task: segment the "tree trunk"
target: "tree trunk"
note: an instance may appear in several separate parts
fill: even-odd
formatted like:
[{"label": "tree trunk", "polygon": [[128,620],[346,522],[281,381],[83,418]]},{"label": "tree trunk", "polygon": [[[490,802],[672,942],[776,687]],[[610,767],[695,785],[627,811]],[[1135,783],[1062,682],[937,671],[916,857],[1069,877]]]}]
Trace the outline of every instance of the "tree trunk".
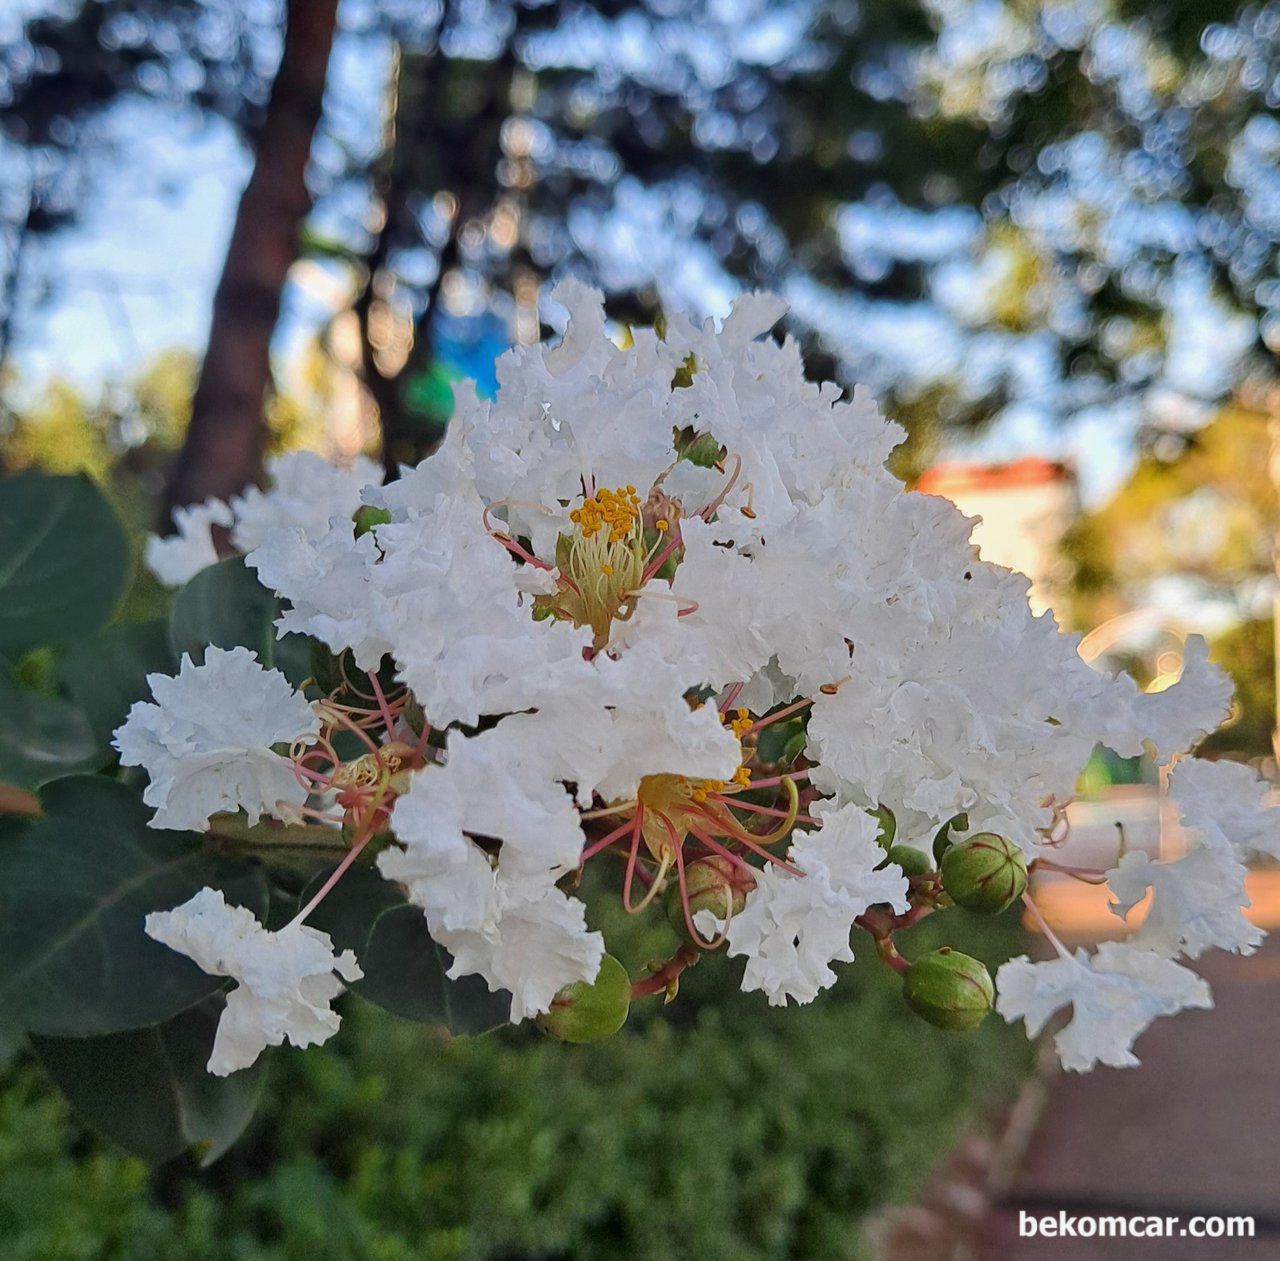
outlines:
[{"label": "tree trunk", "polygon": [[190,426],[166,490],[160,528],[170,529],[173,508],[236,493],[260,475],[265,437],[264,397],[271,383],[269,344],[279,314],[281,295],[289,268],[297,257],[300,230],[312,203],[305,177],[314,132],[320,120],[327,67],[336,26],[337,0],[288,0],[283,54],[257,144],[253,171],[240,201],[223,272],[214,297],[208,345],[194,399]]}]

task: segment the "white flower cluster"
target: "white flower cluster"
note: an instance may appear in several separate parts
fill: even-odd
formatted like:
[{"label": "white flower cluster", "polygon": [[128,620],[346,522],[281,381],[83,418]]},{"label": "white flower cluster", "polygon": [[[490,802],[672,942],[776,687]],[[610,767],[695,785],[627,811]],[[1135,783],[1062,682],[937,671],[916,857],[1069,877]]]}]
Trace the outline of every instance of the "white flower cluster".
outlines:
[{"label": "white flower cluster", "polygon": [[179,587],[219,559],[212,532],[214,526],[229,530],[230,542],[243,553],[257,546],[271,528],[296,527],[310,533],[323,528],[333,512],[348,516],[360,506],[360,490],[381,475],[378,465],[364,457],[358,457],[348,466],[335,466],[314,452],[299,451],[268,458],[266,471],[272,487],[268,494],[253,486],[226,503],[215,498],[174,511],[174,534],[149,538],[144,557],[147,568],[164,586]]},{"label": "white flower cluster", "polygon": [[1258,855],[1280,858],[1280,830],[1275,813],[1263,803],[1269,785],[1238,763],[1183,760],[1171,770],[1168,796],[1178,813],[1188,843],[1185,855],[1157,862],[1141,852],[1128,852],[1106,876],[1115,899],[1111,909],[1123,918],[1151,892],[1151,902],[1141,927],[1124,943],[1105,943],[1091,959],[1083,951],[1048,962],[1010,961],[998,973],[998,1010],[1010,1020],[1024,1017],[1028,1034],[1034,1037],[1055,1011],[1071,1004],[1074,1016],[1057,1036],[1055,1044],[1066,1068],[1083,1072],[1098,1062],[1117,1067],[1136,1065],[1131,1043],[1156,1017],[1187,1008],[1212,1006],[1208,984],[1175,959],[1196,958],[1211,947],[1250,954],[1264,935],[1241,912],[1251,904],[1245,892],[1245,859]]},{"label": "white flower cluster", "polygon": [[[558,345],[515,349],[500,359],[495,401],[463,388],[443,448],[389,486],[359,488],[372,469],[321,479],[312,465],[278,464],[279,489],[192,512],[168,573],[207,561],[207,520],[226,523],[261,580],[287,602],[279,631],[306,633],[372,672],[388,657],[433,734],[390,813],[396,844],[378,855],[381,874],[403,886],[461,975],[477,973],[512,995],[512,1020],[544,1012],[561,986],[595,978],[605,947],[563,879],[612,838],[630,858],[626,875],[659,888],[701,855],[722,855],[756,871],[742,911],[727,924],[702,910],[698,927],[725,932],[729,954],[745,958],[743,985],[777,1003],[809,1001],[836,979],[830,963],[851,959],[850,929],[873,906],[906,912],[908,882],[876,842],[876,808],[892,810],[901,842],[924,847],[945,822],[966,814],[970,832],[1000,832],[1033,860],[1097,740],[1128,756],[1152,744],[1165,762],[1222,721],[1230,688],[1193,640],[1181,683],[1155,696],[1090,669],[1051,618],[1030,613],[1025,578],[978,560],[968,521],[946,501],[906,491],[883,465],[902,435],[865,394],[805,382],[798,345],[762,339],[784,310],[772,296],[742,297],[720,329],[672,319],[662,334],[637,329],[623,350],[606,335],[601,295],[568,281],[554,291],[570,318]],[[1251,788],[1231,772],[1191,762],[1176,768],[1173,794],[1198,847],[1172,864],[1128,856],[1112,878],[1121,911],[1155,887],[1157,907],[1134,942],[1043,965],[1016,960],[1000,972],[1000,1012],[1037,1030],[1053,1010],[1072,1003],[1076,1017],[1058,1043],[1069,1066],[1132,1062],[1128,1046],[1154,1015],[1208,1002],[1203,983],[1170,959],[1215,945],[1246,949],[1256,935],[1240,917],[1242,852],[1276,852],[1275,829],[1236,799]],[[148,768],[157,826],[200,826],[211,810],[294,802],[266,745],[315,733],[268,672],[212,651],[206,666],[154,684],[158,706],[138,706],[117,738],[125,758]],[[804,799],[798,808],[794,781],[753,763],[750,735],[768,714],[807,712]],[[350,515],[364,501],[387,519],[357,536]],[[768,807],[742,793],[771,785],[791,799]],[[741,819],[753,809],[776,833],[753,831]],[[226,683],[231,666],[261,675]],[[790,838],[785,858],[767,847]]]},{"label": "white flower cluster", "polygon": [[314,737],[320,730],[319,719],[278,670],[264,670],[250,650],[208,647],[201,667],[184,655],[178,676],[149,675],[147,680],[156,703],[138,702],[132,707],[124,725],[116,731],[114,743],[124,765],[146,767],[151,778],[143,799],[156,810],[151,825],[159,828],[205,830],[212,814],[243,809],[253,824],[264,814],[279,816],[288,804],[301,805],[307,797],[288,760],[269,747]]}]

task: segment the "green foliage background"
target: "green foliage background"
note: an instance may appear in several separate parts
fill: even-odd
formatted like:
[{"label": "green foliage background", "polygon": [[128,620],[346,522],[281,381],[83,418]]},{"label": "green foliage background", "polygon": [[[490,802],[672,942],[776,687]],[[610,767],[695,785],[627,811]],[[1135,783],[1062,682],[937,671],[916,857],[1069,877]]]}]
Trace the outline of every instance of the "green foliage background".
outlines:
[{"label": "green foliage background", "polygon": [[[760,996],[735,993],[739,963],[711,958],[692,971],[675,1005],[641,1004],[621,1034],[601,1044],[573,1048],[544,1040],[527,1026],[454,1042],[348,997],[342,1032],[324,1050],[272,1054],[266,1103],[244,1139],[208,1171],[180,1161],[155,1170],[112,1149],[76,1118],[29,1057],[21,1054],[0,1087],[0,1236],[6,1261],[144,1261],[176,1255],[191,1261],[473,1261],[482,1258],[658,1261],[682,1255],[708,1261],[861,1257],[861,1221],[875,1207],[910,1196],[960,1131],[1013,1091],[1031,1056],[1022,1032],[992,1018],[971,1035],[948,1035],[916,1020],[901,1003],[898,981],[872,958],[847,968],[836,987],[806,1009],[770,1010]],[[993,963],[1021,949],[1015,920],[986,924],[955,910],[946,915],[949,938]],[[928,949],[935,932],[926,922],[905,943],[909,953]]]}]

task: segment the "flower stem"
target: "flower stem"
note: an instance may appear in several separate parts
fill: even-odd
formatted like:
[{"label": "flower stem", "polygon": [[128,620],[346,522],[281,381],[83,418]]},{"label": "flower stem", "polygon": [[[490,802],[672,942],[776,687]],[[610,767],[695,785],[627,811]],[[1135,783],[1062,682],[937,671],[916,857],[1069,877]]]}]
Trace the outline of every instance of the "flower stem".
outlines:
[{"label": "flower stem", "polygon": [[691,946],[686,944],[657,971],[647,978],[632,983],[631,992],[632,1000],[657,993],[666,993],[668,1002],[674,997],[677,979],[684,970],[698,961],[699,952]]}]

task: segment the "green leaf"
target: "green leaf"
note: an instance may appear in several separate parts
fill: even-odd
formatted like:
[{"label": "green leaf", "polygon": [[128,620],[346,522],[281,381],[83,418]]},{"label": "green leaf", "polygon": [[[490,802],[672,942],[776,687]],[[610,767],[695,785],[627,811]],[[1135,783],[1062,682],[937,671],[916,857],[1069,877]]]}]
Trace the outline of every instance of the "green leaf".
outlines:
[{"label": "green leaf", "polygon": [[90,1123],[134,1155],[157,1164],[190,1151],[204,1167],[210,1165],[234,1143],[253,1116],[265,1078],[263,1062],[223,1078],[205,1070],[225,999],[215,994],[159,1026],[97,1037],[74,1039],[32,1037],[32,1047],[51,1078],[78,1112]]},{"label": "green leaf", "polygon": [[151,673],[174,674],[178,664],[170,647],[166,622],[156,620],[109,627],[92,638],[77,641],[70,646],[57,665],[58,679],[82,709],[99,744],[107,747],[116,728],[123,723],[132,704],[150,697],[146,676]]},{"label": "green leaf", "polygon": [[34,646],[59,644],[97,629],[108,620],[123,591],[129,570],[129,547],[123,528],[101,491],[85,476],[54,476],[32,471],[0,480],[0,652],[15,658]]},{"label": "green leaf", "polygon": [[118,1032],[164,1021],[220,988],[225,979],[204,974],[191,960],[144,935],[145,914],[176,907],[206,885],[224,890],[228,901],[251,909],[261,920],[266,915],[266,886],[259,866],[213,854],[196,834],[147,828],[150,812],[134,792],[122,784],[97,776],[72,776],[49,783],[41,793],[44,815],[30,820],[0,819],[0,1022],[15,1023],[41,1035],[77,1037]]},{"label": "green leaf", "polygon": [[94,768],[104,760],[101,747],[84,713],[70,702],[14,686],[0,673],[0,782],[23,788],[32,788],[75,771]]},{"label": "green leaf", "polygon": [[0,1024],[0,1073],[4,1073],[14,1063],[22,1049],[25,1038],[25,1031],[16,1026]]},{"label": "green leaf", "polygon": [[187,653],[197,665],[203,662],[205,648],[210,645],[226,649],[242,646],[254,650],[263,666],[272,666],[275,654],[275,633],[273,622],[279,614],[279,602],[276,596],[261,585],[240,557],[231,557],[201,571],[177,594],[172,608],[169,631],[170,643],[176,659]]},{"label": "green leaf", "polygon": [[[403,1018],[445,1027],[455,1034],[477,1034],[507,1022],[511,997],[504,993],[490,993],[484,980],[476,975],[453,980],[445,974],[452,963],[449,953],[431,939],[422,911],[406,901],[400,888],[368,867],[352,867],[309,916],[306,923],[329,934],[338,950],[352,948],[365,975],[349,987],[363,998]],[[330,874],[324,871],[299,899],[304,905]]]}]

